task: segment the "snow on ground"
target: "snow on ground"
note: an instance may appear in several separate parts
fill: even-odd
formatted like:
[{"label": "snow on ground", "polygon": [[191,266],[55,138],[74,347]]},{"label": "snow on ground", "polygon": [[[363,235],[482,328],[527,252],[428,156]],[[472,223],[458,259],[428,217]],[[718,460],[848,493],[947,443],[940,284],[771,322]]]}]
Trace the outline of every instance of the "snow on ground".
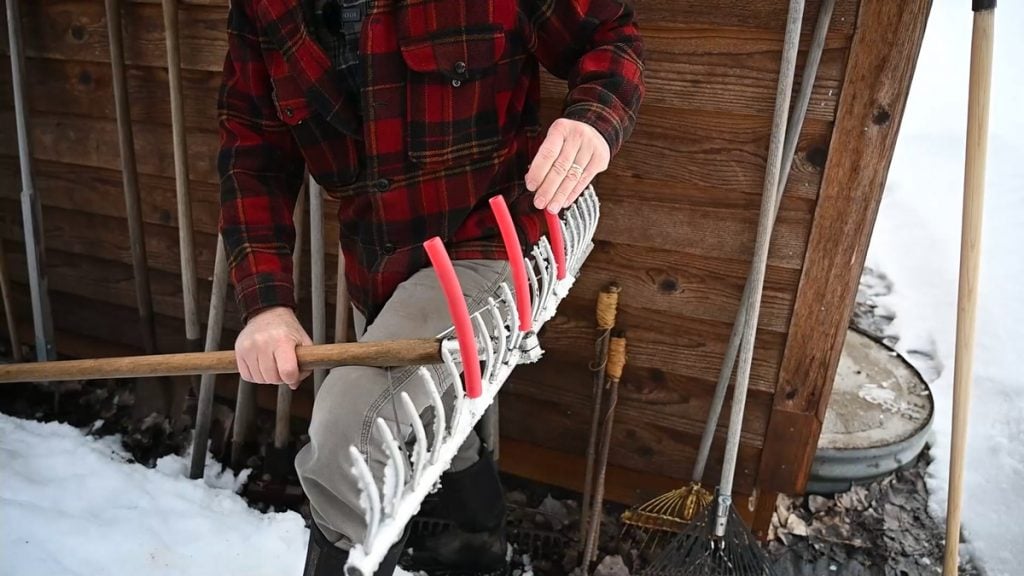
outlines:
[{"label": "snow on ground", "polygon": [[[970,44],[972,16],[967,2],[935,1],[868,257],[868,265],[886,273],[894,282],[894,293],[878,302],[897,313],[892,329],[900,338],[898,347],[927,373],[936,368],[922,353],[936,357],[942,374],[932,385],[936,400],[935,437],[929,476],[933,513],[944,518],[949,463],[955,323]],[[1024,382],[1021,360],[1024,346],[1024,110],[1017,101],[1024,86],[1024,4],[1004,1],[997,9],[995,58],[976,352],[964,508],[964,528],[972,548],[992,576],[1020,574],[1019,565],[1024,558],[1024,522]]]},{"label": "snow on ground", "polygon": [[187,460],[177,456],[163,457],[154,470],[131,462],[118,437],[93,438],[68,425],[19,420],[0,413],[0,574],[23,576],[135,576],[141,574],[186,576],[211,574],[284,576],[301,574],[308,532],[298,513],[264,514],[249,508],[235,491],[244,481],[245,472],[237,477],[212,461],[208,464],[206,481],[187,479]]}]

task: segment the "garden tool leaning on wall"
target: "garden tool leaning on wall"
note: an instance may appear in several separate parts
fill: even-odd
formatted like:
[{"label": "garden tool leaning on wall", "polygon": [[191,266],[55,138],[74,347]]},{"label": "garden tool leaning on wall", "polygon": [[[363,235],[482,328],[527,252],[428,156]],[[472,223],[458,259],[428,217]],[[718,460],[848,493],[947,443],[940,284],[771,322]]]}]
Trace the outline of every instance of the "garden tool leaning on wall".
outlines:
[{"label": "garden tool leaning on wall", "polygon": [[732,501],[732,496],[742,428],[770,242],[779,200],[778,192],[783,162],[783,151],[804,6],[804,0],[790,0],[780,68],[762,198],[749,285],[748,304],[743,321],[736,377],[720,482],[714,501],[704,514],[671,540],[643,574],[647,576],[774,576],[775,572],[765,553],[739,515]]},{"label": "garden tool leaning on wall", "polygon": [[585,535],[581,560],[581,570],[584,575],[589,574],[590,564],[596,560],[600,538],[600,533],[603,517],[603,507],[606,473],[611,442],[615,413],[618,401],[619,385],[627,358],[625,333],[617,330],[608,341],[607,352],[602,370],[606,377],[602,379],[609,392],[608,402],[602,419],[600,448],[598,453],[592,490],[593,494],[593,501],[589,503],[589,522],[584,523]]},{"label": "garden tool leaning on wall", "polygon": [[585,478],[580,509],[580,533],[579,542],[582,547],[587,539],[594,471],[600,427],[604,388],[611,333],[616,321],[618,301],[621,289],[616,283],[611,283],[599,292],[597,300],[595,317],[596,321],[595,359],[590,367],[593,377],[592,400],[593,404],[591,424],[588,442]]},{"label": "garden tool leaning on wall", "polygon": [[[375,422],[388,456],[382,483],[378,483],[357,447],[350,448],[354,463],[352,472],[360,487],[367,529],[363,538],[351,548],[345,571],[349,576],[371,576],[400,537],[428,494],[436,488],[455,455],[517,365],[537,361],[542,353],[537,333],[568,293],[593,246],[592,241],[599,217],[599,204],[593,188],[589,187],[561,216],[545,212],[548,231],[525,258],[505,199],[499,195],[490,200],[508,256],[513,285],[501,284],[498,298],[491,298],[480,310],[469,311],[452,264],[439,237],[425,242],[426,251],[443,289],[454,325],[434,339],[393,342],[347,343],[298,347],[297,356],[302,370],[326,368],[344,364],[380,366],[443,364],[461,386],[454,386],[454,404],[448,409],[441,401],[441,390],[426,368],[420,368],[433,411],[429,441],[426,426],[405,391],[393,398],[395,409],[404,411],[411,421],[414,442],[408,459],[399,445],[409,439],[395,438],[383,418]],[[234,351],[69,361],[0,366],[0,382],[237,372]]]},{"label": "garden tool leaning on wall", "polygon": [[[681,532],[689,522],[701,515],[705,508],[713,499],[713,494],[702,486],[703,477],[729,382],[731,378],[739,350],[744,326],[752,304],[753,288],[751,284],[754,268],[760,264],[754,260],[738,309],[709,410],[689,484],[655,498],[624,513],[622,519],[625,526],[639,530],[643,535],[641,548],[657,548],[659,537],[651,538],[652,534],[659,532]],[[787,126],[782,155],[782,165],[775,193],[774,213],[770,216],[772,221],[776,219],[795,155],[798,141],[810,101],[834,6],[836,0],[824,0],[819,9],[817,21],[801,79],[800,90],[792,117]]]}]

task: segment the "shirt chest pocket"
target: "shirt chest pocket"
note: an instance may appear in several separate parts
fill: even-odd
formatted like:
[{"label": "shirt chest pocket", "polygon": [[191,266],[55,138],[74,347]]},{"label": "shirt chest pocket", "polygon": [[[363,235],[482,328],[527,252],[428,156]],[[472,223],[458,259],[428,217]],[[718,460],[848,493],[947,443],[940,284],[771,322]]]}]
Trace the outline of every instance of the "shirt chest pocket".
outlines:
[{"label": "shirt chest pocket", "polygon": [[502,141],[501,114],[498,104],[501,76],[499,62],[505,50],[505,28],[497,23],[481,23],[441,29],[416,30],[422,26],[400,26],[399,45],[407,67],[406,102],[406,146],[411,160],[423,165],[444,165],[481,156],[492,151]]}]

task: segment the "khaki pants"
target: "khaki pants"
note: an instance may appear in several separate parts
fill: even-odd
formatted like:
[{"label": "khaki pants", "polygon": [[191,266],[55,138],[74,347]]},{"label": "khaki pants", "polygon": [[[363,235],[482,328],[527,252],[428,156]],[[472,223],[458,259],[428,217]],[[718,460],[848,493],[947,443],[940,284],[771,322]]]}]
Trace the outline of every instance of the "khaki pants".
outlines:
[{"label": "khaki pants", "polygon": [[[415,366],[388,370],[369,367],[346,366],[330,370],[315,400],[309,432],[310,442],[299,451],[295,463],[300,481],[310,503],[313,519],[330,541],[345,549],[364,537],[366,526],[359,500],[360,492],[351,470],[350,446],[356,446],[366,458],[372,472],[380,486],[386,455],[375,423],[379,416],[386,421],[393,432],[400,431],[396,438],[407,440],[413,435],[411,425],[399,408],[397,424],[391,396],[406,391],[421,414],[431,406],[427,390]],[[372,324],[368,327],[357,312],[354,321],[359,341],[375,341],[416,338],[433,338],[451,326],[451,320],[441,287],[432,268],[425,268],[400,285]],[[489,297],[497,297],[500,284],[508,278],[508,262],[495,260],[461,260],[453,263],[471,313],[485,305]],[[481,439],[473,432],[461,447],[451,466],[451,471],[463,470],[478,461]],[[453,399],[452,379],[443,364],[426,367],[442,390],[442,398],[449,408]]]}]

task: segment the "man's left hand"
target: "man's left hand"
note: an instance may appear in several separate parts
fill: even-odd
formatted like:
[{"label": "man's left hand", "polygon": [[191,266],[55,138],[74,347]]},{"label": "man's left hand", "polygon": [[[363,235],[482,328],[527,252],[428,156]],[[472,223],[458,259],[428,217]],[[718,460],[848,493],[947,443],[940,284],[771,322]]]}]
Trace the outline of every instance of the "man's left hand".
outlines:
[{"label": "man's left hand", "polygon": [[596,175],[607,168],[610,158],[609,144],[594,127],[582,122],[561,118],[552,123],[545,139],[531,165],[525,179],[526,188],[535,194],[534,204],[539,209],[546,209],[554,213],[572,204]]}]

